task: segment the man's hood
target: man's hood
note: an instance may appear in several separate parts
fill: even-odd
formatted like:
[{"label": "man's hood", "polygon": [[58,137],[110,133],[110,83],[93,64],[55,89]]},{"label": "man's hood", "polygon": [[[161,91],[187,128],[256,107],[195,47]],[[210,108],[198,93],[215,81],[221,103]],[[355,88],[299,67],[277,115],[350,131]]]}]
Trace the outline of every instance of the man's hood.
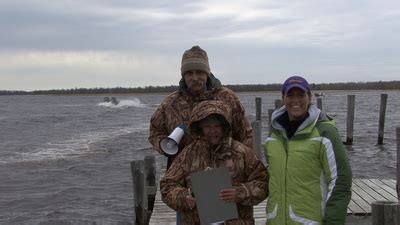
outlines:
[{"label": "man's hood", "polygon": [[[207,79],[206,85],[206,89],[208,90],[212,90],[218,88],[219,88],[222,86],[221,83],[218,78],[216,78],[211,72]],[[184,77],[182,76],[181,80],[179,82],[179,92],[187,92],[188,90],[188,88],[185,81]]]}]

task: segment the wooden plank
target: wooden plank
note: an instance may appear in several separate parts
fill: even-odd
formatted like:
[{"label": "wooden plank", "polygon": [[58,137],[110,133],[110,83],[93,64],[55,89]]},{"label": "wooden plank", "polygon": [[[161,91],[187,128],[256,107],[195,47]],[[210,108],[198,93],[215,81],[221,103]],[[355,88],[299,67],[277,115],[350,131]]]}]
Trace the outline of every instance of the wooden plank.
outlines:
[{"label": "wooden plank", "polygon": [[[384,200],[391,201],[397,201],[397,196],[393,195],[393,192],[395,191],[386,185],[382,184],[378,185],[378,184],[369,179],[362,179],[361,181],[368,185],[368,186],[374,190],[382,196],[384,197]],[[390,190],[392,190],[393,191],[391,194]]]},{"label": "wooden plank", "polygon": [[356,215],[361,214],[367,214],[367,212],[357,204],[354,200],[355,199],[351,199],[348,206],[347,213],[348,214],[352,214]]},{"label": "wooden plank", "polygon": [[[355,189],[355,185],[352,185],[352,199],[356,205],[360,206],[359,207],[352,208],[353,214],[358,215],[366,215],[371,212],[370,211],[371,209],[368,203],[359,195]],[[359,210],[360,209],[362,210]]]},{"label": "wooden plank", "polygon": [[390,187],[391,186],[389,186],[382,182],[382,180],[378,179],[371,179],[372,182],[378,185],[382,188],[384,189],[393,196],[395,196],[396,198],[397,194],[397,193],[395,189]]},{"label": "wooden plank", "polygon": [[372,188],[365,182],[364,182],[360,179],[355,179],[353,182],[356,184],[372,197],[374,200],[375,201],[383,201],[387,200],[386,198],[379,193],[378,193],[376,189]]},{"label": "wooden plank", "polygon": [[[353,214],[353,213],[350,207],[348,207],[346,211],[346,214],[350,215]],[[350,200],[350,202],[351,202],[351,201]],[[350,203],[349,202],[349,204],[350,204]]]},{"label": "wooden plank", "polygon": [[373,202],[377,200],[372,196],[371,195],[371,194],[364,190],[361,186],[354,182],[353,183],[354,189],[360,196],[362,198],[370,205]]},{"label": "wooden plank", "polygon": [[157,185],[157,192],[155,198],[155,202],[153,212],[149,222],[149,225],[156,225],[160,224],[171,225],[175,225],[176,223],[176,212],[172,209],[167,206],[162,200],[161,198],[161,194],[159,189],[159,185]]},{"label": "wooden plank", "polygon": [[[377,200],[393,200],[393,198],[397,198],[395,187],[395,181],[387,179],[380,180],[378,179],[353,179],[352,192],[352,197],[349,203],[347,211],[348,216],[366,216],[371,215],[371,203]],[[176,212],[168,207],[165,203],[162,202],[158,186],[153,213],[150,220],[150,225],[161,224],[170,225],[175,224]],[[267,199],[254,207],[254,217],[257,224],[265,224],[266,220],[266,209]]]},{"label": "wooden plank", "polygon": [[381,179],[381,181],[390,187],[396,189],[395,186],[396,188],[396,181],[392,179]]}]

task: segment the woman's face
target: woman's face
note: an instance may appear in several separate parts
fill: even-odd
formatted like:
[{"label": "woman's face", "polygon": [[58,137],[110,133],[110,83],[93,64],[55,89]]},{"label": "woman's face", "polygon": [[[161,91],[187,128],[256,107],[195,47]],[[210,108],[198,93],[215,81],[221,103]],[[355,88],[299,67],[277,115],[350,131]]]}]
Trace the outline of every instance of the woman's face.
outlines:
[{"label": "woman's face", "polygon": [[287,93],[283,95],[283,102],[287,109],[290,121],[295,120],[300,120],[306,117],[307,115],[308,107],[311,103],[311,94],[308,93],[299,88],[291,88]]},{"label": "woman's face", "polygon": [[201,121],[199,125],[204,136],[211,145],[214,146],[219,144],[224,136],[224,129],[222,126],[221,122],[216,119],[211,119],[213,118],[209,117],[202,121]]}]

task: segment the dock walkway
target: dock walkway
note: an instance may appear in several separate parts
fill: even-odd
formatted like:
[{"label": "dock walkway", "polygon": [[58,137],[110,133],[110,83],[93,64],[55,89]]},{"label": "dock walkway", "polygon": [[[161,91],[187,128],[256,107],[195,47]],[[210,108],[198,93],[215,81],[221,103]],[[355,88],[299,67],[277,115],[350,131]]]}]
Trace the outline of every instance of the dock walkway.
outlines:
[{"label": "dock walkway", "polygon": [[[353,179],[352,186],[352,197],[347,210],[347,214],[352,217],[357,216],[367,216],[371,215],[371,203],[377,201],[397,201],[396,182],[394,179]],[[175,219],[175,212],[162,202],[160,195],[159,188],[157,191],[153,212],[150,221],[150,225],[164,224],[162,225],[176,224]],[[254,216],[257,224],[265,224],[266,220],[266,212],[265,214],[266,200],[254,207]]]}]

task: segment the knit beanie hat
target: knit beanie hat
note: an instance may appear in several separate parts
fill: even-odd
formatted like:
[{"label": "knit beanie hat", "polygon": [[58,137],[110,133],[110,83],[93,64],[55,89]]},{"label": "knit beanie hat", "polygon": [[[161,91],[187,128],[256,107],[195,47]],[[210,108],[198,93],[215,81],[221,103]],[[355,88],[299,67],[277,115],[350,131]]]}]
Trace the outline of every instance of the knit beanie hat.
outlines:
[{"label": "knit beanie hat", "polygon": [[182,57],[181,67],[181,71],[182,77],[187,71],[192,70],[200,70],[205,72],[209,75],[210,74],[210,70],[207,53],[202,49],[198,46],[194,46],[190,49],[185,51]]}]

